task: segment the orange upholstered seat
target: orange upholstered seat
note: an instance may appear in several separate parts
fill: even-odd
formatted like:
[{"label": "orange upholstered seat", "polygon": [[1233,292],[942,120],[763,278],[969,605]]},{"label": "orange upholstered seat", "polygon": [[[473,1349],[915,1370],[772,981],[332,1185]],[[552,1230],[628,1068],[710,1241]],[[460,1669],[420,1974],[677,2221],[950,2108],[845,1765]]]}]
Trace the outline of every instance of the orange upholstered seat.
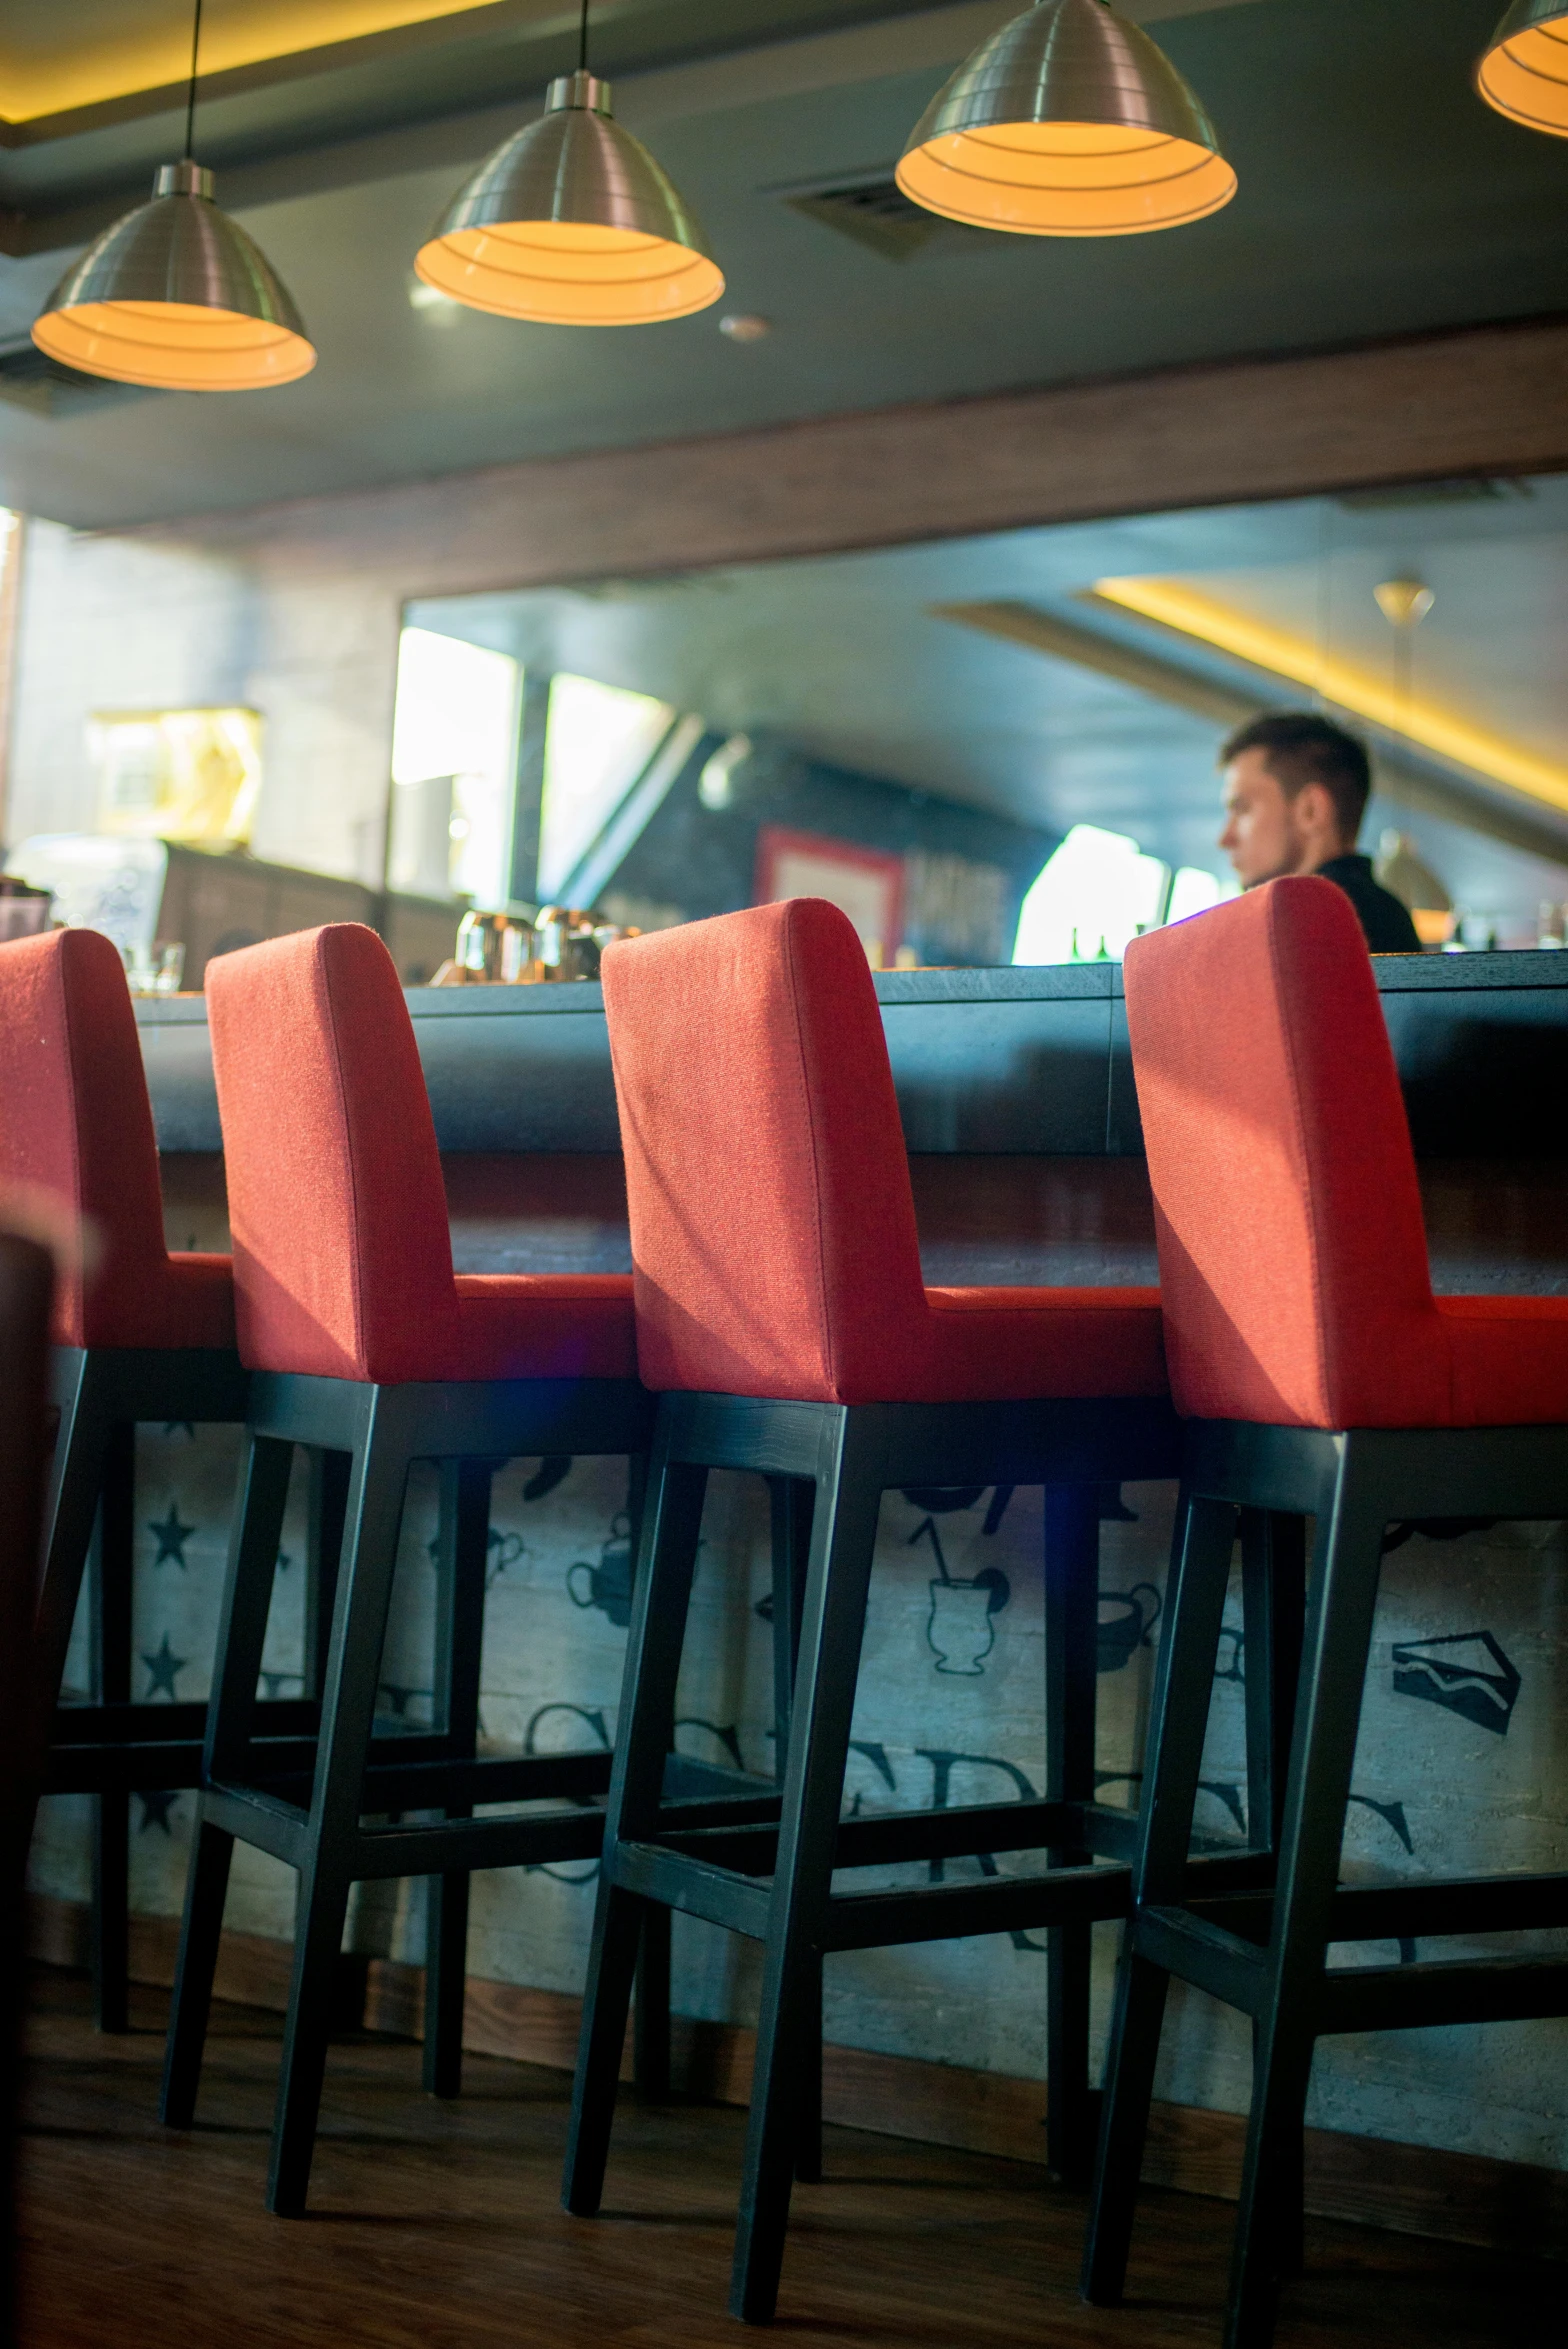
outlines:
[{"label": "orange upholstered seat", "polygon": [[626,1276],[454,1276],[438,1146],[413,1031],[394,965],[380,939],[366,927],[342,924],[292,935],[225,956],[209,969],[206,985],[228,1178],[240,1356],[248,1368],[378,1383],[636,1377],[630,1281]]},{"label": "orange upholstered seat", "polygon": [[1154,1197],[1172,1398],[1186,1416],[1322,1428],[1472,1427],[1568,1422],[1568,1297],[1433,1297],[1418,1181],[1398,1078],[1367,952],[1350,902],[1330,881],[1291,877],[1133,943],[1125,963],[1128,1017]]},{"label": "orange upholstered seat", "polygon": [[1165,1392],[1158,1293],[1151,1289],[926,1289],[922,1282],[912,1191],[879,1007],[864,953],[846,916],[825,902],[800,898],[621,943],[605,954],[604,985],[627,1171],[641,1376],[651,1388],[844,1403],[1157,1396]]},{"label": "orange upholstered seat", "polygon": [[80,1237],[79,1261],[57,1281],[53,1334],[58,1345],[117,1349],[222,1349],[235,1342],[230,1261],[225,1255],[168,1253],[164,1237],[157,1149],[134,1014],[120,957],[109,938],[89,929],[66,929],[0,945],[0,1185]]}]

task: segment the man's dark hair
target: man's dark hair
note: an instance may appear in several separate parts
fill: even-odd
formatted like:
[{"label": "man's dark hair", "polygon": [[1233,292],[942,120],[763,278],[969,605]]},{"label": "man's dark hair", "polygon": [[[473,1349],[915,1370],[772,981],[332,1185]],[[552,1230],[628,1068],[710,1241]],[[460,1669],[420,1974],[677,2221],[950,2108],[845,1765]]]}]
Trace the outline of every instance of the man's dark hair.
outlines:
[{"label": "man's dark hair", "polygon": [[1371,789],[1370,765],[1365,745],[1347,730],[1316,714],[1292,712],[1261,716],[1241,726],[1225,742],[1218,762],[1225,767],[1247,749],[1262,752],[1265,765],[1290,800],[1309,784],[1321,784],[1332,800],[1340,835],[1347,848],[1355,844]]}]

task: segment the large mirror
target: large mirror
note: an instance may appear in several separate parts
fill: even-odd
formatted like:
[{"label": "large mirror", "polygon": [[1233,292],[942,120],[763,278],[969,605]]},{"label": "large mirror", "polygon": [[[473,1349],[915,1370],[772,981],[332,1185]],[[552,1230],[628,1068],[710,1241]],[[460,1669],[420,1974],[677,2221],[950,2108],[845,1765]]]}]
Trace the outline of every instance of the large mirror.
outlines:
[{"label": "large mirror", "polygon": [[1238,884],[1222,849],[1218,752],[1232,729],[1264,710],[1317,709],[1363,735],[1376,779],[1360,842],[1432,946],[1557,944],[1568,890],[1568,681],[1557,651],[1568,584],[1568,478],[1450,482],[1056,527],[814,560],[416,601],[405,609],[387,851],[393,887],[485,903],[562,901],[648,928],[806,890],[843,903],[877,962],[987,964],[1117,956],[1137,929],[1208,904]]}]

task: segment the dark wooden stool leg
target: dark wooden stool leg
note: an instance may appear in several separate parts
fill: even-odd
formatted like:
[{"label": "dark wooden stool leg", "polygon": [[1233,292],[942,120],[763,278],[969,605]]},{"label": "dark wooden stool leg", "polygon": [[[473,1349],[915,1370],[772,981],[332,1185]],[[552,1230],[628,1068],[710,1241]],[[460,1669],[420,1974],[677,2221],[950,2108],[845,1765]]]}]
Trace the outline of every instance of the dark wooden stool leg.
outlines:
[{"label": "dark wooden stool leg", "polygon": [[[57,1350],[52,1368],[53,1397],[59,1415],[44,1510],[44,1564],[38,1600],[33,1653],[33,1716],[25,1818],[18,1820],[18,1832],[24,1848],[31,1842],[67,1657],[84,1578],[92,1566],[90,1640],[93,1676],[97,1680],[100,1564],[100,1502],[114,1430],[103,1393],[103,1381],[88,1350]],[[101,1815],[95,1809],[93,1830],[94,1920],[101,1911],[98,1877]],[[94,1928],[91,1947],[97,1972],[98,1936]]]},{"label": "dark wooden stool leg", "polygon": [[798,2138],[803,2051],[818,2046],[812,2015],[820,2016],[820,1952],[826,1923],[870,1576],[882,1490],[883,1454],[873,1415],[846,1411],[838,1424],[835,1458],[818,1485],[771,1906],[730,2300],[731,2312],[746,2321],[768,2322],[776,2305]]},{"label": "dark wooden stool leg", "polygon": [[189,1861],[180,1943],[172,1995],[159,2117],[168,2127],[186,2129],[192,2125],[211,2005],[234,1842],[233,1836],[198,1816]]},{"label": "dark wooden stool leg", "polygon": [[[113,1428],[104,1455],[98,1524],[90,1566],[94,1695],[101,1705],[130,1702],[133,1629],[135,1486],[135,1428],[123,1422]],[[129,1794],[123,1790],[101,1792],[95,1797],[91,1921],[91,1966],[98,2025],[104,2032],[121,2033],[128,2029]]]},{"label": "dark wooden stool leg", "polygon": [[280,2215],[300,2215],[304,2209],[323,2084],[336,1974],[350,1887],[409,1460],[393,1388],[374,1390],[364,1436],[354,1455],[344,1558],[327,1661],[307,1857],[301,1869],[292,1974],[267,2193],[267,2208]]},{"label": "dark wooden stool leg", "polygon": [[633,2079],[639,2095],[656,2102],[668,2099],[671,2089],[671,1911],[657,1905],[644,1906],[636,1963],[633,2014]]},{"label": "dark wooden stool leg", "polygon": [[[434,1685],[438,1725],[452,1738],[454,1752],[470,1759],[477,1750],[485,1584],[492,1472],[484,1461],[446,1461],[441,1464]],[[434,2096],[452,2098],[460,2092],[470,1877],[466,1869],[427,1879],[424,2086]],[[472,1805],[447,1807],[449,1819],[472,1815]]]},{"label": "dark wooden stool leg", "polygon": [[[672,1912],[650,1903],[643,1910],[635,1972],[633,2006],[633,2081],[640,2096],[651,2101],[667,2101],[672,2089],[671,1998]],[[647,1456],[635,1454],[628,1462],[627,1518],[633,1559],[640,1555],[642,1517],[647,1495]]]},{"label": "dark wooden stool leg", "polygon": [[[809,1558],[815,1487],[800,1478],[769,1477],[772,1579],[775,1728],[775,1776],[782,1785],[787,1771],[789,1732]],[[795,2173],[798,2182],[819,2183],[822,2176],[822,2087],[821,1958],[816,1961],[815,2025],[814,2044],[801,2046],[801,2095]]]},{"label": "dark wooden stool leg", "polygon": [[769,1477],[770,1510],[775,1732],[775,1776],[781,1785],[786,1775],[790,1724],[812,1530],[814,1488],[799,1478]]},{"label": "dark wooden stool leg", "polygon": [[[1047,1800],[1087,1804],[1094,1800],[1099,1550],[1099,1486],[1047,1486],[1044,1495],[1044,1544]],[[1092,2168],[1097,2101],[1089,2085],[1089,2053],[1092,1926],[1072,1923],[1048,1931],[1048,2157],[1051,2170],[1062,2183],[1078,2188],[1086,2182]],[[1087,1850],[1062,1847],[1048,1851],[1049,1866],[1084,1866],[1092,1856]]]},{"label": "dark wooden stool leg", "polygon": [[[1249,1842],[1278,1856],[1302,1651],[1306,1582],[1305,1519],[1254,1509],[1241,1510]],[[1282,2191],[1277,2224],[1277,2243],[1282,2274],[1297,2274],[1302,2268],[1303,2185],[1299,2157],[1295,2185]]]},{"label": "dark wooden stool leg", "polygon": [[[1176,1541],[1152,1701],[1133,1888],[1134,1906],[1181,1899],[1236,1525],[1233,1506],[1183,1494],[1178,1506]],[[1136,1954],[1136,1918],[1124,1930],[1108,2054],[1104,2106],[1082,2273],[1083,2295],[1093,2303],[1114,2304],[1122,2295],[1168,1981],[1167,1973]]]},{"label": "dark wooden stool leg", "polygon": [[794,2173],[797,2183],[819,2184],[823,2176],[823,1959],[820,1952],[813,1952],[805,1969],[805,1983],[800,2002],[800,2049]]},{"label": "dark wooden stool leg", "polygon": [[1257,1848],[1278,1853],[1301,1659],[1306,1579],[1304,1519],[1248,1508],[1239,1512],[1242,1556],[1249,1841]]},{"label": "dark wooden stool leg", "polygon": [[304,1694],[320,1700],[341,1559],[352,1457],[344,1452],[313,1448],[308,1453],[308,1493],[303,1676]]},{"label": "dark wooden stool leg", "polygon": [[1225,2349],[1264,2349],[1272,2339],[1282,2270],[1291,2259],[1299,2220],[1303,2116],[1314,2045],[1312,2021],[1326,1961],[1380,1574],[1382,1538],[1387,1515],[1370,1476],[1359,1474],[1357,1438],[1346,1437],[1334,1509],[1319,1525],[1307,1611],[1296,1737],[1283,1815],[1266,2000],[1256,2020],[1253,2092],[1224,2337]]},{"label": "dark wooden stool leg", "polygon": [[[292,1446],[251,1436],[237,1499],[220,1613],[203,1770],[208,1781],[242,1774],[256,1715],[258,1682],[287,1493]],[[199,1798],[166,2050],[161,2112],[166,2125],[186,2129],[193,2119],[234,1838],[205,1819],[205,1797]]]},{"label": "dark wooden stool leg", "polygon": [[675,1697],[707,1480],[706,1469],[671,1463],[657,1441],[650,1468],[623,1678],[612,1781],[588,1970],[563,2183],[566,2210],[587,2217],[599,2208],[644,1908],[649,1905],[614,1882],[615,1846],[652,1830],[657,1822],[675,1715]]},{"label": "dark wooden stool leg", "polygon": [[112,1428],[91,1353],[80,1351],[65,1355],[56,1368],[55,1397],[60,1413],[46,1507],[45,1562],[39,1601],[35,1654],[40,1698],[40,1753],[47,1749],[84,1575],[93,1541]]}]

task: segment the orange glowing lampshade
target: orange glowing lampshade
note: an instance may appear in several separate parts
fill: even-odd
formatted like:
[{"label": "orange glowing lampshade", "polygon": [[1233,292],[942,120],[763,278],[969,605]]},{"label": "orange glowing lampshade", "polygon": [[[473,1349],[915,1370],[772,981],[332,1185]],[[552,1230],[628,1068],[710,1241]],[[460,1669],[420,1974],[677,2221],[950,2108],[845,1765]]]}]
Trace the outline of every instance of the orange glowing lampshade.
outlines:
[{"label": "orange glowing lampshade", "polygon": [[32,340],[48,357],[81,372],[153,388],[216,391],[264,388],[295,380],[315,366],[316,355],[292,299],[253,240],[212,201],[212,175],[189,160],[160,168],[153,198],[108,228],[57,285],[32,329]]},{"label": "orange glowing lampshade", "polygon": [[545,113],[499,148],[455,199],[414,261],[419,278],[442,293],[475,309],[535,322],[598,326],[648,323],[688,315],[717,301],[725,285],[691,213],[654,157],[612,117],[610,85],[583,70],[550,83]]},{"label": "orange glowing lampshade", "polygon": [[1568,136],[1568,9],[1563,0],[1515,0],[1476,66],[1475,79],[1480,95],[1498,112],[1523,125],[1558,136]]},{"label": "orange glowing lampshade", "polygon": [[1153,41],[1101,0],[1037,0],[1037,4],[980,45],[933,101],[908,141],[895,176],[906,197],[932,211],[972,225],[1034,235],[1105,236],[1132,234],[1192,222],[1228,203],[1238,184],[1198,99]]}]

